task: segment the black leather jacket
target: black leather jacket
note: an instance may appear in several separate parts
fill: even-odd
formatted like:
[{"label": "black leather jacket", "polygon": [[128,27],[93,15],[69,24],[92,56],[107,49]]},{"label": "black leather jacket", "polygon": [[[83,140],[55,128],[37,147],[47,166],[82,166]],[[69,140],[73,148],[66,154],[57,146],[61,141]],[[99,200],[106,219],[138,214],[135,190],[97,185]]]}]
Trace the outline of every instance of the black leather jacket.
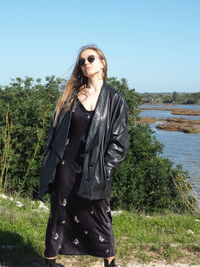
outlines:
[{"label": "black leather jacket", "polygon": [[[102,199],[110,196],[111,190],[112,174],[115,169],[125,158],[129,146],[127,120],[127,104],[122,94],[109,86],[105,81],[102,86],[90,127],[86,143],[83,168],[82,177],[79,189],[77,193],[80,197],[87,198],[91,200],[96,199]],[[40,186],[38,196],[40,200],[49,190],[49,186],[54,183],[56,168],[57,164],[61,161],[64,153],[65,147],[70,141],[68,138],[68,134],[73,110],[76,105],[77,99],[75,99],[72,106],[71,110],[67,112],[63,109],[62,109],[56,124],[50,131],[48,137],[45,155],[40,172]]]}]

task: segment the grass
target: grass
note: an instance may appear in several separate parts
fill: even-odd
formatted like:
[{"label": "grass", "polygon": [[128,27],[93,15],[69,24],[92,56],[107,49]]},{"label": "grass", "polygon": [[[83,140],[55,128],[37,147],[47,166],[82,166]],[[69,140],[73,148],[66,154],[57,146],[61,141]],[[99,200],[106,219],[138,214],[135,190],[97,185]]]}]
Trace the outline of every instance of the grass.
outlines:
[{"label": "grass", "polygon": [[[140,214],[123,211],[122,213],[113,217],[113,228],[116,240],[117,256],[123,262],[128,262],[134,259],[144,262],[164,260],[169,263],[178,262],[189,262],[195,264],[200,264],[199,254],[200,250],[200,215],[178,214],[166,213],[149,216],[144,214]],[[21,267],[26,266],[39,266],[43,254],[45,233],[49,212],[39,208],[39,201],[34,202],[27,199],[23,199],[17,198],[17,200],[23,203],[23,207],[18,207],[15,201],[11,201],[7,199],[0,199],[0,265],[7,261],[7,266]],[[79,266],[88,266],[96,261],[95,257],[83,256],[81,257],[76,257],[80,264]],[[60,261],[67,257],[59,256]],[[35,265],[31,265],[34,260]]]},{"label": "grass", "polygon": [[158,260],[163,259],[167,260],[169,262],[174,262],[178,260],[184,260],[184,255],[187,255],[187,262],[188,260],[188,253],[195,260],[195,252],[200,251],[200,223],[199,216],[191,215],[180,215],[168,213],[169,214],[161,215],[146,216],[143,214],[132,214],[128,212],[123,212],[123,214],[114,218],[114,228],[115,236],[117,241],[118,253],[121,258],[124,255],[128,260],[132,255],[146,262],[151,259],[149,258]]}]

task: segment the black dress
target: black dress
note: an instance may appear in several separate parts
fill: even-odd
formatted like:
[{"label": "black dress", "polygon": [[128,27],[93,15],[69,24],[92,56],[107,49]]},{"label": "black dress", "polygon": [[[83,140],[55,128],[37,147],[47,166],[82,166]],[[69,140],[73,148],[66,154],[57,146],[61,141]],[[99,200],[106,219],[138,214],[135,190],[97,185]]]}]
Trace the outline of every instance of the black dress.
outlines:
[{"label": "black dress", "polygon": [[44,255],[47,257],[53,257],[59,254],[66,255],[89,255],[107,258],[115,255],[114,249],[115,245],[112,227],[112,220],[110,208],[110,200],[109,198],[98,200],[90,200],[79,197],[76,193],[80,183],[81,178],[85,145],[90,124],[94,111],[87,111],[80,101],[77,101],[76,109],[72,113],[72,118],[69,133],[69,142],[65,149],[62,161],[57,167],[55,180],[51,195],[51,210],[46,232],[45,249]]}]

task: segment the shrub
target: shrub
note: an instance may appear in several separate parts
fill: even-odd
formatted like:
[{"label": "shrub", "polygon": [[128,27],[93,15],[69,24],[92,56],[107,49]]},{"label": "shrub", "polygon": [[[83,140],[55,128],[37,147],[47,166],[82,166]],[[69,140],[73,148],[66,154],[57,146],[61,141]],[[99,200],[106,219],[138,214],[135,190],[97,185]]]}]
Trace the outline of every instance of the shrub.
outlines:
[{"label": "shrub", "polygon": [[[16,193],[20,195],[32,197],[38,188],[39,172],[45,146],[48,130],[52,122],[52,115],[58,98],[65,82],[65,80],[53,77],[46,77],[44,85],[40,79],[34,80],[28,77],[23,80],[19,78],[14,79],[10,85],[0,89],[0,174],[0,190],[9,193]],[[194,207],[194,199],[190,197],[188,193],[191,189],[190,185],[187,181],[187,174],[180,168],[173,168],[172,162],[159,156],[163,149],[163,145],[156,140],[150,127],[138,123],[139,117],[139,107],[141,103],[141,96],[128,86],[126,79],[117,80],[114,76],[107,80],[110,85],[123,93],[127,101],[129,109],[129,121],[130,149],[126,160],[114,174],[113,179],[112,204],[114,208],[145,210],[151,211],[169,208],[172,209],[190,209]]]},{"label": "shrub", "polygon": [[41,161],[48,129],[51,122],[52,113],[55,107],[55,102],[59,95],[59,87],[62,83],[62,79],[56,79],[53,77],[46,77],[45,84],[41,85],[41,80],[37,79],[35,85],[32,78],[27,78],[24,80],[17,78],[8,86],[4,90],[0,90],[1,97],[0,104],[0,130],[3,134],[0,138],[0,172],[1,190],[12,193],[17,193],[23,195],[27,195],[31,196],[38,183],[38,171]]},{"label": "shrub", "polygon": [[189,177],[187,172],[182,170],[181,165],[177,168],[173,168],[173,164],[169,159],[160,157],[158,154],[162,152],[163,145],[156,140],[152,134],[152,130],[148,126],[137,124],[132,126],[129,132],[130,136],[130,149],[126,160],[118,170],[114,173],[113,180],[112,202],[113,208],[134,209],[141,211],[146,211],[150,212],[168,209],[176,211],[186,211],[184,210],[195,211],[195,199],[190,196],[191,184],[187,181]]}]

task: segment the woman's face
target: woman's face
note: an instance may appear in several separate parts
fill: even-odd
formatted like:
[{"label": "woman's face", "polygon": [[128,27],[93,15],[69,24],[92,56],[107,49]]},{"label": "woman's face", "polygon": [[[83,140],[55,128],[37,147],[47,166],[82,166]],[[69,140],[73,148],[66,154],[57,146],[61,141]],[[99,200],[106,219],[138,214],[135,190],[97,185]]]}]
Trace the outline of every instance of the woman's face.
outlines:
[{"label": "woman's face", "polygon": [[[87,49],[83,51],[80,56],[80,59],[85,59],[85,62],[83,66],[81,66],[81,69],[84,75],[89,79],[94,77],[94,76],[102,73],[103,75],[103,69],[104,65],[102,61],[99,57],[99,56],[95,50],[89,49]],[[91,63],[87,60],[89,56],[93,56],[95,58],[93,62],[91,62]]]}]

